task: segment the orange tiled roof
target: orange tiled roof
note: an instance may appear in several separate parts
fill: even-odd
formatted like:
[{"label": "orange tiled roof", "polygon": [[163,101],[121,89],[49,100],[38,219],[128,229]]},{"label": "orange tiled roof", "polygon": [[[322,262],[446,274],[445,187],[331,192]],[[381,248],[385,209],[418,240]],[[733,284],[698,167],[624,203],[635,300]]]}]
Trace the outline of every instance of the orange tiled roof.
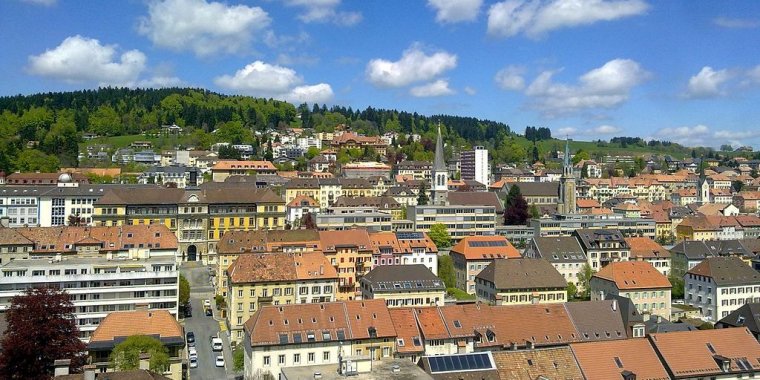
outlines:
[{"label": "orange tiled roof", "polygon": [[664,248],[658,243],[647,237],[626,237],[625,240],[631,248],[630,258],[670,258],[670,252]]},{"label": "orange tiled roof", "polygon": [[576,199],[576,204],[578,208],[597,208],[601,207],[601,205],[597,200],[593,199]]},{"label": "orange tiled roof", "polygon": [[92,334],[90,339],[90,343],[97,342],[105,342],[112,341],[118,337],[126,337],[134,335],[158,335],[163,338],[174,337],[184,338],[183,328],[178,322],[175,317],[166,310],[134,310],[136,311],[118,312],[111,312],[102,320],[97,328]]},{"label": "orange tiled roof", "polygon": [[628,371],[636,374],[637,380],[668,380],[669,376],[659,359],[655,351],[647,339],[628,339],[624,340],[603,341],[582,343],[575,343],[570,345],[579,365],[587,379],[622,379],[621,372]]},{"label": "orange tiled roof", "polygon": [[307,252],[305,253],[281,253],[247,254],[240,255],[227,270],[231,284],[262,282],[292,281],[301,280],[332,279],[338,278],[336,270],[321,252]]},{"label": "orange tiled roof", "polygon": [[594,274],[595,277],[614,282],[619,289],[639,289],[662,288],[671,288],[671,284],[667,278],[653,267],[651,263],[644,261],[628,261],[626,262],[613,262],[604,267]]},{"label": "orange tiled roof", "polygon": [[332,252],[336,251],[337,247],[346,246],[356,247],[360,251],[374,251],[375,249],[370,240],[367,230],[363,229],[350,229],[352,230],[330,231],[320,231],[319,233],[322,246],[324,252]]},{"label": "orange tiled roof", "polygon": [[518,250],[503,236],[466,236],[450,250],[453,253],[460,254],[464,256],[466,260],[484,260],[498,258],[520,258],[521,256]]},{"label": "orange tiled roof", "polygon": [[256,171],[259,170],[276,171],[276,168],[271,161],[262,161],[228,160],[219,160],[212,168],[212,170],[231,170],[236,169]]},{"label": "orange tiled roof", "polygon": [[305,195],[297,195],[292,201],[287,204],[288,207],[301,207],[305,204],[310,207],[318,207],[319,205],[312,197]]},{"label": "orange tiled roof", "polygon": [[[420,330],[418,328],[414,310],[410,308],[394,308],[389,310],[390,318],[395,328],[397,336],[397,351],[401,353],[420,353],[424,351]],[[421,344],[415,346],[415,339]]]}]

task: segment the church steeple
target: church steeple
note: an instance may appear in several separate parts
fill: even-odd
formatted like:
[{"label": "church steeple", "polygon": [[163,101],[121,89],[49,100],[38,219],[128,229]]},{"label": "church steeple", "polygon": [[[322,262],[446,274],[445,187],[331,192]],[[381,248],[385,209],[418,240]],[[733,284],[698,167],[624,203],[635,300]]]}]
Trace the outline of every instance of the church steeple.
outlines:
[{"label": "church steeple", "polygon": [[573,175],[573,171],[572,162],[570,158],[569,138],[566,138],[566,143],[565,150],[563,158],[564,163],[563,164],[563,172],[564,176],[571,176]]},{"label": "church steeple", "polygon": [[576,179],[573,172],[573,166],[570,158],[569,137],[566,141],[566,145],[563,160],[564,161],[563,168],[563,174],[560,179],[560,184],[559,193],[560,202],[558,205],[558,210],[560,214],[570,214],[576,212]]},{"label": "church steeple", "polygon": [[438,131],[437,135],[435,155],[432,173],[433,184],[431,188],[433,191],[433,204],[446,204],[448,185],[448,169],[444,157],[443,143],[442,139],[440,121],[438,124]]}]

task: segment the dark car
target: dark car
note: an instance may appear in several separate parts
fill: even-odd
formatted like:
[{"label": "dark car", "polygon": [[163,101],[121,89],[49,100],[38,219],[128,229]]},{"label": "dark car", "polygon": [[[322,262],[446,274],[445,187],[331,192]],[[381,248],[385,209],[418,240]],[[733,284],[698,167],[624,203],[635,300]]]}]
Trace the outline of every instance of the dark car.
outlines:
[{"label": "dark car", "polygon": [[186,337],[187,344],[188,343],[194,343],[195,341],[195,339],[194,332],[190,331],[191,332],[187,332]]},{"label": "dark car", "polygon": [[211,308],[207,308],[205,312],[205,315],[208,316],[212,316],[213,314],[212,310]]},{"label": "dark car", "polygon": [[189,303],[184,306],[184,314],[186,318],[188,317],[192,317],[192,308],[190,304]]}]

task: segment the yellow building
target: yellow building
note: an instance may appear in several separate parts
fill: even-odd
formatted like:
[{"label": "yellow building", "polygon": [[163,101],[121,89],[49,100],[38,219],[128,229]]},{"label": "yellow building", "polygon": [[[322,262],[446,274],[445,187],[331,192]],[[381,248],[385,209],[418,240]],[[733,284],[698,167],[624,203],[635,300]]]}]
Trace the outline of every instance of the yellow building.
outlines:
[{"label": "yellow building", "polygon": [[227,294],[227,302],[228,308],[227,323],[231,333],[231,340],[238,342],[244,337],[244,324],[254,312],[264,306],[277,305],[331,302],[335,300],[335,293],[337,289],[337,273],[321,252],[310,252],[308,253],[248,253],[240,255],[225,273],[228,285]]},{"label": "yellow building", "polygon": [[544,303],[561,303],[567,301],[567,283],[565,279],[550,262],[544,259],[497,259],[492,262],[475,277],[477,300],[495,305],[510,305]]},{"label": "yellow building", "polygon": [[372,257],[376,249],[372,243],[366,230],[360,229],[332,231],[319,231],[323,252],[338,273],[339,279],[337,300],[353,300],[361,297],[360,280],[372,267]]},{"label": "yellow building", "polygon": [[293,178],[285,185],[285,201],[288,203],[300,195],[309,196],[319,203],[320,208],[324,209],[333,205],[338,197],[344,196],[351,197],[365,197],[377,195],[377,189],[367,179],[361,178]]}]

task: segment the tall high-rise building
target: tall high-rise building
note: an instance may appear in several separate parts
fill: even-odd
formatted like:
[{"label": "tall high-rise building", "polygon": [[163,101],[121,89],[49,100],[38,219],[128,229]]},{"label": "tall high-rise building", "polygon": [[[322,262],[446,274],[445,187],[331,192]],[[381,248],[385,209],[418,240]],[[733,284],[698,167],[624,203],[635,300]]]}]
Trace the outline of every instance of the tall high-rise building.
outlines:
[{"label": "tall high-rise building", "polygon": [[560,179],[560,203],[558,206],[558,210],[560,214],[570,214],[576,212],[576,179],[573,172],[573,166],[570,158],[569,141],[567,139],[565,148],[564,159],[563,173]]},{"label": "tall high-rise building", "polygon": [[490,184],[490,168],[488,158],[488,150],[482,146],[476,146],[471,150],[461,152],[461,180],[474,180],[486,186]]},{"label": "tall high-rise building", "polygon": [[432,200],[433,204],[440,205],[445,205],[447,201],[448,183],[448,169],[444,157],[443,145],[440,127],[439,123],[434,162],[432,173],[433,183],[431,187],[433,195]]}]

